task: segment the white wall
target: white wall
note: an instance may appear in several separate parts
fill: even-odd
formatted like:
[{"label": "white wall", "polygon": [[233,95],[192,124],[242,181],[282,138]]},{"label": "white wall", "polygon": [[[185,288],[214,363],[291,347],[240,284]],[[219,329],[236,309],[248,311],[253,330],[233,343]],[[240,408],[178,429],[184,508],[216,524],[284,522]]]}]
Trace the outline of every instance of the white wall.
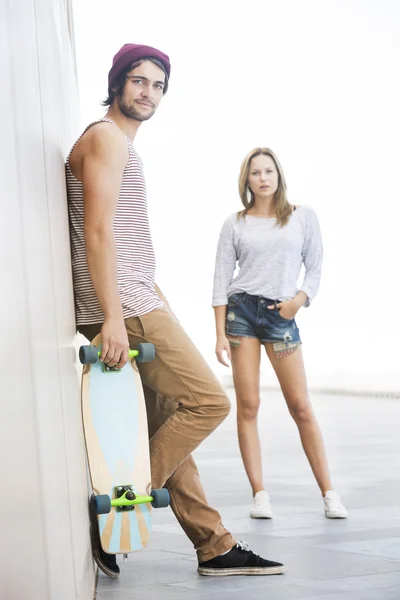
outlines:
[{"label": "white wall", "polygon": [[0,382],[2,409],[0,424],[0,518],[2,537],[0,548],[0,596],[2,600],[87,600],[93,598],[94,572],[90,546],[87,507],[88,491],[74,343],[75,335],[68,224],[65,190],[64,155],[77,133],[78,107],[72,48],[68,30],[68,4],[62,0],[8,0],[0,3],[1,119],[0,149],[1,191],[0,239],[1,323]]},{"label": "white wall", "polygon": [[[104,0],[75,2],[75,24],[82,127],[103,113],[99,103],[105,97],[112,56],[126,41],[153,45],[170,54],[172,65],[170,88],[156,116],[143,126],[135,142],[145,162],[154,240],[158,258],[158,281],[195,342],[222,376],[227,372],[214,361],[213,313],[210,307],[214,256],[218,233],[225,216],[239,208],[236,184],[241,159],[253,146],[268,145],[278,153],[286,173],[291,202],[314,205],[320,218],[325,242],[325,263],[320,294],[312,307],[299,314],[310,386],[373,390],[400,390],[398,351],[399,324],[397,319],[400,194],[398,175],[400,82],[398,75],[400,40],[400,3],[390,0],[369,3],[364,0],[285,0],[281,2],[252,0],[235,4],[228,0],[193,2],[154,0],[150,3],[119,0],[110,12]],[[265,381],[274,381],[265,363]]]}]

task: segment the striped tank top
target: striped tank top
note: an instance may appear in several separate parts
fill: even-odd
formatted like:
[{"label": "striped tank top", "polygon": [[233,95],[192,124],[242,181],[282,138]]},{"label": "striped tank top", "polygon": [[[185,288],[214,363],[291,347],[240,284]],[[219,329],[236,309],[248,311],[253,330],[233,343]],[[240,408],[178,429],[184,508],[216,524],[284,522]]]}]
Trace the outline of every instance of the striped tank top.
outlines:
[{"label": "striped tank top", "polygon": [[[155,256],[150,231],[147,206],[146,188],[141,159],[134,148],[131,140],[127,139],[129,158],[124,171],[113,225],[117,254],[117,277],[120,300],[122,305],[124,318],[142,315],[165,305],[155,292]],[[72,148],[66,160],[66,175],[70,228],[73,280],[75,299],[77,326],[104,322],[104,316],[91,279],[87,262],[84,234],[84,208],[83,185],[72,173],[69,163],[70,156],[76,144],[89,128],[101,122],[107,122],[116,126],[110,119],[105,118],[97,121],[88,126]]]}]

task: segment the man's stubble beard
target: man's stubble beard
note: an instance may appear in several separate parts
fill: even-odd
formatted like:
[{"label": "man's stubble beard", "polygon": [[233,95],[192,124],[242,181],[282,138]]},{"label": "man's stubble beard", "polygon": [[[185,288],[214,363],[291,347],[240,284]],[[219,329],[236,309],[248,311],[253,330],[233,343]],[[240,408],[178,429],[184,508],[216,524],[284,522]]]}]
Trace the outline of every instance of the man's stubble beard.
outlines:
[{"label": "man's stubble beard", "polygon": [[118,98],[118,105],[119,109],[124,116],[130,119],[136,120],[140,122],[147,121],[154,115],[156,109],[155,107],[150,114],[146,116],[143,115],[139,112],[135,110],[134,106],[129,106],[124,102],[122,98]]}]

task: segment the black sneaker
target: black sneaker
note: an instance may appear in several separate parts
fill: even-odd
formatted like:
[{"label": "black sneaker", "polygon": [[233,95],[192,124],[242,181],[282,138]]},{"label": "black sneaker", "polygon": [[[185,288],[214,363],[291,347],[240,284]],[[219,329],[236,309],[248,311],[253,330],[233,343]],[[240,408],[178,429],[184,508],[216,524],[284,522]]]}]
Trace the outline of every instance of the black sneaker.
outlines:
[{"label": "black sneaker", "polygon": [[99,567],[105,574],[111,578],[118,578],[120,571],[119,567],[117,564],[116,559],[116,555],[112,554],[105,553],[99,544],[98,548],[98,552],[93,552],[94,559]]},{"label": "black sneaker", "polygon": [[252,552],[247,544],[239,541],[228,553],[216,557],[206,562],[199,563],[198,570],[198,574],[206,576],[220,576],[243,575],[266,575],[281,574],[286,570],[283,564],[276,562],[264,559]]},{"label": "black sneaker", "polygon": [[94,507],[93,495],[90,502],[90,527],[92,550],[94,559],[98,566],[105,574],[111,578],[116,578],[119,576],[120,570],[117,564],[115,554],[109,554],[104,551],[101,546],[98,524],[98,517]]}]

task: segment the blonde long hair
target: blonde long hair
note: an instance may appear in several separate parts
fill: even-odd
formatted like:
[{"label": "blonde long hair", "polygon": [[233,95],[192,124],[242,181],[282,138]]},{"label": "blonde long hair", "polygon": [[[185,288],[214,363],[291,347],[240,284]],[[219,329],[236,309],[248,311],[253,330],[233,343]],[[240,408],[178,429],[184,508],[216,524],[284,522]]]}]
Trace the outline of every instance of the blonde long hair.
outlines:
[{"label": "blonde long hair", "polygon": [[239,178],[239,193],[244,209],[238,213],[238,218],[245,216],[254,205],[255,201],[254,195],[248,185],[248,180],[251,160],[256,157],[262,155],[269,156],[274,162],[278,172],[278,186],[274,196],[277,224],[282,227],[286,225],[292,212],[293,208],[287,199],[287,188],[283,170],[277,157],[271,149],[265,147],[255,148],[249,152],[242,163]]}]

